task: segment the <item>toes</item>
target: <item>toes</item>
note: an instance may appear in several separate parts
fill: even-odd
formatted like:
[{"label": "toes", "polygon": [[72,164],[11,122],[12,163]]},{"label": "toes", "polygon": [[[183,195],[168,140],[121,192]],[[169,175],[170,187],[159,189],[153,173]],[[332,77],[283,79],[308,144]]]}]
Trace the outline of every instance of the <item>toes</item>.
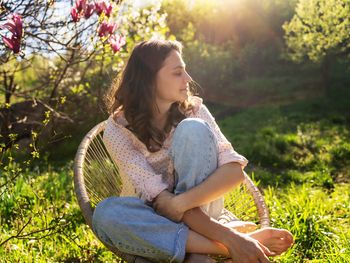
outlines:
[{"label": "toes", "polygon": [[290,246],[294,243],[294,239],[293,236],[288,230],[284,230],[283,233],[283,237],[280,238],[284,241],[284,242]]},{"label": "toes", "polygon": [[289,237],[285,238],[287,237],[274,237],[269,240],[275,240],[275,242],[271,242],[271,243],[275,243],[277,245],[283,246],[288,248],[289,246],[290,248],[293,244],[293,239],[292,241]]},{"label": "toes", "polygon": [[270,229],[272,233],[272,237],[281,238],[282,238],[288,241],[289,242],[293,242],[293,235],[290,233],[291,232],[285,229]]}]

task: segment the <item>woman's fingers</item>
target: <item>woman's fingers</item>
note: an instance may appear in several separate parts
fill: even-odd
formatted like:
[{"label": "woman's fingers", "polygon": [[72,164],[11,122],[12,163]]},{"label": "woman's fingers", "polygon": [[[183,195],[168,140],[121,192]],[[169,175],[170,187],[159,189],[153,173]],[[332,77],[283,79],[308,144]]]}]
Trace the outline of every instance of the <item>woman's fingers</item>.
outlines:
[{"label": "woman's fingers", "polygon": [[183,214],[182,212],[176,210],[172,202],[173,199],[175,195],[166,190],[165,190],[159,194],[156,198],[152,204],[152,206],[156,213],[165,217],[175,222],[178,222],[182,220]]},{"label": "woman's fingers", "polygon": [[227,247],[229,251],[231,257],[234,263],[238,262],[241,263],[258,263],[256,262],[264,263],[268,263],[270,262],[268,258],[269,255],[275,255],[270,250],[258,241],[244,234],[236,233],[236,237],[232,239],[233,243],[228,242]]}]

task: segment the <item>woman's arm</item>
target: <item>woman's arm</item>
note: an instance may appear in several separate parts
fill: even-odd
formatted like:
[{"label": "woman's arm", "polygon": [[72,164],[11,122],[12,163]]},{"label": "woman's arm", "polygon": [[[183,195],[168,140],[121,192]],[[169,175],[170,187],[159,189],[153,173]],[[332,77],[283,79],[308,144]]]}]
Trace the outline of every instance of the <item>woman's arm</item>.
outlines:
[{"label": "woman's arm", "polygon": [[153,207],[156,211],[158,213],[174,221],[179,222],[186,211],[210,202],[215,200],[233,188],[239,185],[244,179],[244,174],[240,164],[232,162],[233,163],[228,163],[221,166],[204,181],[191,189],[181,194],[175,196],[166,190],[160,193],[155,199],[153,203]]},{"label": "woman's arm", "polygon": [[240,164],[235,162],[231,162],[224,165],[220,167],[204,181],[202,183],[183,193],[175,196],[173,201],[175,206],[179,211],[184,212],[188,210],[205,204],[213,201],[217,199],[229,191],[233,188],[238,186],[242,182],[244,178],[244,174],[242,168]]}]

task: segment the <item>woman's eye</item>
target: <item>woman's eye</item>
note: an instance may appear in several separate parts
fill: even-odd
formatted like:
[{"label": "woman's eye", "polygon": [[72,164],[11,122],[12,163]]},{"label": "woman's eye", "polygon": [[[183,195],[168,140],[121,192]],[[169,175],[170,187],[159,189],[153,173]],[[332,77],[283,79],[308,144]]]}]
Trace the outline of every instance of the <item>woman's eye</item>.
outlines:
[{"label": "woman's eye", "polygon": [[182,73],[183,72],[176,72],[175,75],[180,76]]}]

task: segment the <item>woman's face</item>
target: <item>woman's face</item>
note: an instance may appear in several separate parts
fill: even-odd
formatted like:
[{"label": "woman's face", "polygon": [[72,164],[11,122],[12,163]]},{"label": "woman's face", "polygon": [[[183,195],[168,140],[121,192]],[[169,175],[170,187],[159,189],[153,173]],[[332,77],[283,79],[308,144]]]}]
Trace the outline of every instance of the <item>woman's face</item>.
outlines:
[{"label": "woman's face", "polygon": [[186,72],[185,67],[186,66],[179,52],[172,50],[169,55],[165,60],[162,67],[158,72],[156,76],[156,102],[158,106],[164,105],[165,106],[169,106],[175,102],[182,102],[188,98],[189,90],[189,85],[188,83],[192,80],[188,73]]}]

